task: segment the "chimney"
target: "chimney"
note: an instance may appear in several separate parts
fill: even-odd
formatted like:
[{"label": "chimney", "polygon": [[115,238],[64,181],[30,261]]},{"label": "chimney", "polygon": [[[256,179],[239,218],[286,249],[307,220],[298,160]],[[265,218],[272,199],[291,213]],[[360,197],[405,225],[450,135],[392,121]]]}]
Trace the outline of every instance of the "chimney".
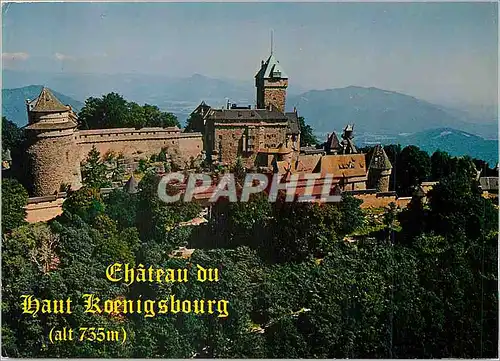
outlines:
[{"label": "chimney", "polygon": [[230,107],[230,103],[228,98],[227,103],[227,105],[226,106],[228,110]]},{"label": "chimney", "polygon": [[294,113],[297,113],[297,110],[295,106],[294,107],[293,109]]}]

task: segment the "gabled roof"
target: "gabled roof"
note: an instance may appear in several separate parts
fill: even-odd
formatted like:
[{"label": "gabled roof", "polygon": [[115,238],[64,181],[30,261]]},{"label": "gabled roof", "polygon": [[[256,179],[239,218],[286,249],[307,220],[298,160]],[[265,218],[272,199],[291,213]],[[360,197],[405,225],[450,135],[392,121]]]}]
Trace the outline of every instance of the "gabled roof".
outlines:
[{"label": "gabled roof", "polygon": [[280,73],[280,76],[276,77],[279,78],[284,79],[288,79],[288,77],[281,65],[280,65],[278,60],[275,58],[273,54],[271,54],[269,58],[267,60],[261,67],[261,68],[258,73],[257,72],[256,78],[262,78],[266,79],[275,78],[274,76],[273,78],[273,73]]},{"label": "gabled roof", "polygon": [[372,157],[370,163],[369,169],[385,170],[389,170],[392,169],[392,165],[388,157],[383,148],[380,144],[377,144],[374,149]]},{"label": "gabled roof", "polygon": [[68,111],[69,107],[62,104],[53,94],[47,87],[43,87],[41,92],[37,99],[36,99],[28,103],[32,106],[30,110],[32,112],[57,112]]},{"label": "gabled roof", "polygon": [[209,105],[207,105],[203,100],[191,114],[198,114],[202,116],[202,117],[206,117],[208,114],[211,108]]}]

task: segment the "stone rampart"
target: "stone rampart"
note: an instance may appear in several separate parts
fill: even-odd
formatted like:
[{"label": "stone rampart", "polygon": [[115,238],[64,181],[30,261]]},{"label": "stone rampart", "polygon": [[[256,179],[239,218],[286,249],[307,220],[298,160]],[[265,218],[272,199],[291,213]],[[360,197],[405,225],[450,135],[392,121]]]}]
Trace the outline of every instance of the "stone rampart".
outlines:
[{"label": "stone rampart", "polygon": [[65,199],[66,198],[58,198],[55,194],[54,196],[31,198],[29,204],[25,207],[27,214],[26,221],[30,223],[43,222],[50,220],[62,214],[62,205]]},{"label": "stone rampart", "polygon": [[178,152],[179,156],[185,161],[189,161],[190,157],[196,158],[200,154],[203,149],[202,133],[181,133],[179,128],[175,127],[168,128],[144,128],[140,129],[126,128],[87,130],[78,131],[76,135],[76,140],[79,147],[80,160],[84,160],[94,145],[102,156],[109,151],[122,154],[128,159],[149,157],[154,154],[158,154],[163,148],[167,149],[167,153]]}]

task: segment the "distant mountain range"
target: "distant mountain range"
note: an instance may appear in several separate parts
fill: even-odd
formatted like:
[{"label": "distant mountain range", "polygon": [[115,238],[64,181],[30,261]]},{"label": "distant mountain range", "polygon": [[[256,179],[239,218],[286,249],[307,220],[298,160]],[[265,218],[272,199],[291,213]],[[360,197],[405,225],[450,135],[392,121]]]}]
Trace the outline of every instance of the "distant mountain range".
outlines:
[{"label": "distant mountain range", "polygon": [[[456,155],[469,154],[476,156],[484,153],[484,159],[490,161],[498,159],[497,142],[485,139],[498,139],[498,122],[493,110],[476,116],[465,111],[430,103],[405,94],[373,88],[351,86],[344,88],[304,91],[297,87],[290,87],[287,99],[287,108],[291,110],[295,105],[298,111],[323,139],[326,133],[333,131],[341,132],[345,124],[354,124],[357,142],[383,142],[387,140],[416,145],[430,151],[438,148]],[[227,79],[215,79],[197,74],[186,78],[133,74],[119,75],[25,73],[5,70],[3,74],[2,113],[21,127],[27,123],[25,99],[34,99],[41,91],[41,85],[20,86],[32,79],[38,84],[48,86],[63,103],[69,104],[78,111],[83,105],[82,101],[91,96],[97,97],[113,91],[122,95],[128,100],[142,104],[146,103],[159,106],[162,110],[174,113],[183,125],[191,112],[202,100],[214,107],[224,106],[227,101],[244,105],[255,104],[255,86],[253,82],[238,81]],[[448,131],[448,136],[436,136]],[[14,89],[8,89],[9,85],[14,85]]]},{"label": "distant mountain range", "polygon": [[[27,124],[27,117],[26,100],[28,99],[32,100],[38,97],[42,89],[43,85],[32,85],[14,89],[2,89],[2,115],[16,124],[21,127]],[[51,89],[54,94],[63,104],[72,106],[74,110],[78,112],[83,107],[83,103]]]},{"label": "distant mountain range", "polygon": [[422,149],[431,154],[438,149],[449,153],[454,156],[458,156],[467,155],[487,161],[492,169],[498,162],[498,140],[487,140],[478,136],[465,132],[450,128],[438,128],[424,131],[409,135],[403,135],[396,138],[401,145],[417,145]]},{"label": "distant mountain range", "polygon": [[305,118],[317,132],[330,132],[334,130],[340,130],[347,124],[354,124],[357,134],[397,135],[403,133],[411,133],[423,131],[428,129],[448,127],[465,131],[487,138],[493,138],[498,136],[498,124],[494,119],[488,119],[489,123],[471,123],[475,120],[467,117],[467,113],[457,110],[452,110],[438,105],[432,104],[404,94],[373,88],[351,86],[345,88],[322,90],[312,90],[296,96],[289,97],[288,104],[290,108],[297,107],[299,114]]},{"label": "distant mountain range", "polygon": [[420,148],[426,151],[431,155],[437,150],[445,151],[454,156],[460,156],[467,155],[487,161],[491,167],[494,167],[498,161],[498,150],[499,148],[497,140],[488,140],[470,133],[450,128],[435,128],[411,134],[404,134],[392,136],[381,136],[373,135],[355,136],[355,142],[359,147],[366,146],[371,146],[379,143],[384,145],[393,144],[401,144],[402,146],[411,145],[416,145]]}]

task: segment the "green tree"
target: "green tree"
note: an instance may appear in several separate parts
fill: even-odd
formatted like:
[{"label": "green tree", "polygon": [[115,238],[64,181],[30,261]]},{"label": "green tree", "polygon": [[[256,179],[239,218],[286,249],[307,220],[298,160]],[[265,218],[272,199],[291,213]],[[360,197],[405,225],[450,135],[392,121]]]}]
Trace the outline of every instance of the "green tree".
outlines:
[{"label": "green tree", "polygon": [[246,174],[246,168],[244,163],[242,157],[238,156],[235,163],[232,167],[231,171],[234,175],[235,176],[235,180],[242,186],[243,186]]},{"label": "green tree", "polygon": [[20,147],[24,139],[24,134],[22,130],[16,124],[9,120],[4,116],[2,116],[2,150],[8,150],[14,151]]},{"label": "green tree", "polygon": [[92,129],[115,128],[119,127],[130,126],[130,123],[128,117],[129,112],[126,100],[120,95],[116,93],[109,93],[100,98],[91,97],[86,100],[84,106],[78,114],[80,125],[83,129]]},{"label": "green tree", "polygon": [[145,127],[168,127],[175,126],[180,127],[180,124],[174,114],[161,111],[158,107],[146,104],[142,107],[136,103],[127,101],[120,95],[116,93],[110,93],[98,98],[88,98],[85,103],[79,114],[80,127],[84,129],[98,129],[109,128],[132,127],[139,129]]},{"label": "green tree", "polygon": [[83,184],[88,187],[98,189],[112,186],[110,181],[107,177],[107,167],[101,159],[100,154],[96,147],[94,145],[89,153],[86,160],[82,167],[82,176]]},{"label": "green tree", "polygon": [[431,175],[431,163],[430,158],[427,152],[421,150],[415,146],[411,145],[406,147],[402,150],[398,160],[397,161],[395,168],[397,183],[397,189],[398,195],[403,196],[412,195],[414,188]]},{"label": "green tree", "polygon": [[79,216],[83,220],[89,224],[93,223],[97,216],[104,213],[105,205],[98,189],[86,187],[83,187],[76,191],[72,192],[64,202],[62,207],[64,212]]},{"label": "green tree", "polygon": [[476,181],[470,179],[469,175],[462,173],[458,173],[442,179],[429,193],[431,211],[429,215],[430,219],[431,229],[440,235],[461,236],[465,235],[470,239],[477,239],[480,237],[485,237],[491,232],[498,229],[498,213],[491,201],[482,197],[481,192]]},{"label": "green tree", "polygon": [[137,209],[137,195],[128,193],[122,189],[116,188],[109,194],[105,200],[105,212],[108,216],[117,221],[119,229],[123,229],[133,227],[135,226]]},{"label": "green tree", "polygon": [[452,157],[448,153],[437,150],[432,154],[431,159],[431,176],[433,181],[439,181],[440,179],[448,176],[454,172],[454,161]]},{"label": "green tree", "polygon": [[338,203],[287,202],[283,193],[281,193],[272,207],[270,236],[266,241],[270,244],[266,244],[272,251],[270,253],[271,259],[277,262],[298,262],[313,257],[320,257],[330,252],[334,244],[343,234],[342,214]]},{"label": "green tree", "polygon": [[271,205],[268,201],[267,197],[262,193],[250,195],[248,202],[230,202],[226,199],[220,198],[212,207],[212,215],[209,221],[210,234],[206,238],[210,239],[207,245],[207,241],[200,237],[200,247],[204,244],[209,247],[214,248],[235,248],[239,246],[246,246],[256,250],[268,243],[267,242],[269,220],[271,215]]},{"label": "green tree", "polygon": [[300,146],[313,146],[318,144],[318,140],[316,136],[314,134],[313,128],[309,125],[305,123],[305,121],[304,117],[298,117],[300,132]]},{"label": "green tree", "polygon": [[15,179],[4,179],[2,182],[2,224],[3,232],[12,230],[24,224],[27,213],[25,208],[28,201],[28,193],[24,187]]},{"label": "green tree", "polygon": [[146,242],[155,242],[166,250],[174,248],[179,245],[180,240],[168,236],[180,222],[188,221],[199,215],[201,211],[200,205],[195,202],[184,202],[181,200],[171,203],[165,203],[160,200],[158,192],[159,183],[161,178],[157,175],[153,173],[146,173],[139,184],[139,190],[137,202],[137,209],[136,224],[142,240]]},{"label": "green tree", "polygon": [[164,127],[162,128],[171,127],[181,127],[179,122],[177,118],[173,113],[163,112],[156,106],[145,104],[143,107],[144,112],[147,126],[152,127]]},{"label": "green tree", "polygon": [[351,233],[363,225],[364,221],[364,216],[360,208],[362,201],[358,199],[351,195],[344,193],[342,196],[342,200],[340,204],[341,220],[341,231],[343,234],[347,234]]}]

